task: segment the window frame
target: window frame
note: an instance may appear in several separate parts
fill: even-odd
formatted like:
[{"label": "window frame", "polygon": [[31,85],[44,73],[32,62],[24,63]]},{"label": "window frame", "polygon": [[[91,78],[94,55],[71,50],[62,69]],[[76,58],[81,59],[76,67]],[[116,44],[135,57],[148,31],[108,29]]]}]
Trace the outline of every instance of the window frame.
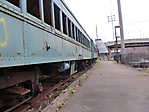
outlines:
[{"label": "window frame", "polygon": [[68,35],[71,39],[72,37],[72,28],[71,21],[68,17]]},{"label": "window frame", "polygon": [[75,40],[78,42],[78,28],[76,27],[75,26],[76,38]]},{"label": "window frame", "polygon": [[72,37],[75,41],[75,26],[73,22],[72,23]]},{"label": "window frame", "polygon": [[0,1],[1,2],[8,6],[10,6],[11,9],[12,7],[12,9],[17,11],[20,12],[21,12],[21,0],[19,3],[19,7],[18,7],[10,2],[5,0],[6,1]]},{"label": "window frame", "polygon": [[50,4],[49,6],[52,6],[50,7],[49,8],[51,14],[49,14],[50,16],[50,22],[49,23],[45,22],[45,13],[44,0],[43,1],[43,13],[42,11],[43,15],[43,20],[46,25],[54,27],[52,26],[54,26],[53,23],[53,15],[52,4],[53,4],[52,0],[49,0]]},{"label": "window frame", "polygon": [[[54,19],[55,23],[54,21],[55,24],[54,25],[55,29],[61,32],[61,21],[62,23],[61,18],[61,13],[60,15],[61,10],[57,4],[55,3],[53,3],[54,9],[54,13],[53,11],[54,15]],[[59,28],[55,28],[58,27],[56,25],[56,21],[55,21],[57,16],[55,14],[55,10],[56,12],[55,7],[56,6],[59,11],[59,19],[58,17],[59,21]]]},{"label": "window frame", "polygon": [[12,3],[7,0],[6,0],[7,2],[19,8],[21,8],[21,4],[20,6],[21,0],[19,0],[19,6],[16,5]]},{"label": "window frame", "polygon": [[[62,27],[63,27],[63,34],[68,35],[68,30],[67,29],[68,29],[68,25],[67,25],[68,23],[67,23],[68,21],[67,20],[68,17],[66,16],[66,14],[62,11],[62,24],[63,26]],[[64,28],[64,19],[65,19],[65,28]],[[64,29],[65,29],[65,30]]]},{"label": "window frame", "polygon": [[39,10],[40,18],[37,17],[28,12],[28,6],[27,2],[30,0],[26,0],[26,11],[27,16],[30,16],[28,17],[36,20],[36,21],[40,21],[41,23],[42,19],[42,13],[44,13],[40,11],[41,9],[40,10],[41,6],[40,8],[41,3],[40,5],[40,0],[39,1]]}]

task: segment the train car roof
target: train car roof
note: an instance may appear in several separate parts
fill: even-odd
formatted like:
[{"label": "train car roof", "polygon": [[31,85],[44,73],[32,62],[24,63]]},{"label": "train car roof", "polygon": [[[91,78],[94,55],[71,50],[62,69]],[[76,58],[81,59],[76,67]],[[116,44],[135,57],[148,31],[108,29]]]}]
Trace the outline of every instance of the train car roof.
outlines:
[{"label": "train car roof", "polygon": [[74,18],[79,25],[88,37],[90,40],[91,38],[90,37],[83,27],[77,19],[69,8],[64,1],[65,0],[60,0],[63,4],[65,7],[70,13]]}]

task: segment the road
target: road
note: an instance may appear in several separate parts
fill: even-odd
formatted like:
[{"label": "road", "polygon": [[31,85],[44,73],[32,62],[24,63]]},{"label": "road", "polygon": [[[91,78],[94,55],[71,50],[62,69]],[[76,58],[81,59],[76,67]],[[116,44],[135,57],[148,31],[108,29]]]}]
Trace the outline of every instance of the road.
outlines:
[{"label": "road", "polygon": [[149,112],[149,74],[138,71],[136,69],[125,66],[126,65],[117,64],[114,62],[108,61],[104,61],[106,62],[98,62],[94,68],[87,72],[90,76],[89,78],[83,85],[75,95],[69,99],[69,101],[60,112]]}]

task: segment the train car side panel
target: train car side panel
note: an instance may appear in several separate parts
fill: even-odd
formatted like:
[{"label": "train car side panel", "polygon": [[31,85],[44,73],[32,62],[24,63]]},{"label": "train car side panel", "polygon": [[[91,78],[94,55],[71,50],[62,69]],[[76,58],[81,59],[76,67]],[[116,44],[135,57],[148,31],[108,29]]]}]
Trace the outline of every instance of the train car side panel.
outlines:
[{"label": "train car side panel", "polygon": [[76,60],[76,55],[77,57],[76,52],[76,47],[75,49],[76,45],[65,40],[63,40],[63,48],[61,52],[62,52],[64,57],[62,58],[65,60]]},{"label": "train car side panel", "polygon": [[46,41],[47,41],[44,46],[46,47],[44,47],[46,51],[45,57],[47,58],[47,61],[51,62],[55,61],[54,62],[62,61],[63,59],[63,45],[62,44],[63,40],[55,35],[54,35],[50,33],[46,32]]},{"label": "train car side panel", "polygon": [[14,66],[22,64],[24,61],[24,53],[23,36],[23,22],[11,16],[7,15],[2,12],[0,12],[0,67],[3,67]]},{"label": "train car side panel", "polygon": [[83,49],[83,53],[84,59],[90,59],[91,57],[91,52],[89,50],[85,49]]},{"label": "train car side panel", "polygon": [[29,24],[26,24],[24,30],[25,30],[25,34],[24,39],[25,37],[26,53],[26,60],[28,60],[27,64],[36,64],[41,63],[56,62],[64,60],[62,58],[63,56],[62,51],[63,53],[62,46],[62,39],[52,34],[35,27]]}]

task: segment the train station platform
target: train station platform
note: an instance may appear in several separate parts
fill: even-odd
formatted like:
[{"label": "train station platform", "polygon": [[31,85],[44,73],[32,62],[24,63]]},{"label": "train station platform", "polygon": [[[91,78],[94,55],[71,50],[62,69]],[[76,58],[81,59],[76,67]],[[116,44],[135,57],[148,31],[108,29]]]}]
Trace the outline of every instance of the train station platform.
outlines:
[{"label": "train station platform", "polygon": [[79,90],[78,92],[74,94],[74,96],[69,99],[69,101],[60,112],[149,112],[149,73],[147,73],[141,72],[133,68],[128,67],[124,65],[118,64],[114,63],[116,62],[104,61],[106,62],[98,62],[95,67],[88,71],[88,74],[90,74],[89,78],[83,85]]}]

